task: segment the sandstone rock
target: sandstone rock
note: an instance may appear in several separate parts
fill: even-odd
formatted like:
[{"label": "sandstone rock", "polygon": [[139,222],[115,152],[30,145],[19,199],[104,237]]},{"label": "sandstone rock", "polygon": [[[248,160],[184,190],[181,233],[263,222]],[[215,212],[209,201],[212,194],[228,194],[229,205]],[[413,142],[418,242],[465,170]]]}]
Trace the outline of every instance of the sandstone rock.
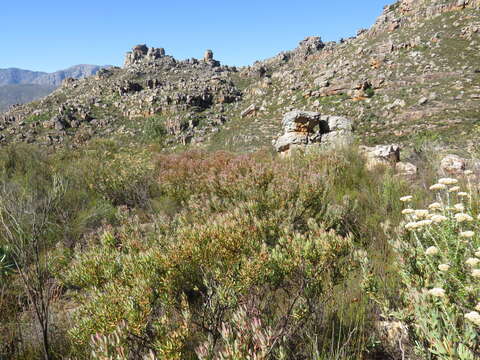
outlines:
[{"label": "sandstone rock", "polygon": [[456,155],[450,154],[442,158],[440,165],[441,170],[446,173],[449,174],[462,174],[466,167],[466,160]]},{"label": "sandstone rock", "polygon": [[146,58],[153,60],[164,56],[165,52],[163,48],[156,49],[154,48],[149,49],[145,44],[141,44],[133,47],[131,52],[127,52],[125,57],[124,66],[127,67],[140,61]]},{"label": "sandstone rock", "polygon": [[321,141],[322,145],[324,145],[328,147],[333,147],[349,145],[353,143],[354,139],[353,134],[351,131],[341,130],[339,131],[332,131],[321,136]]},{"label": "sandstone rock", "polygon": [[144,55],[147,54],[148,50],[148,47],[144,44],[140,44],[135,46],[134,46],[132,50],[134,52],[138,52],[144,54]]},{"label": "sandstone rock", "polygon": [[299,133],[292,132],[284,134],[280,137],[274,142],[274,146],[277,152],[283,152],[289,150],[292,146],[297,145],[304,145],[308,144],[308,135],[304,133]]},{"label": "sandstone rock", "polygon": [[299,46],[297,51],[302,53],[302,55],[309,55],[314,53],[322,49],[325,45],[322,41],[320,37],[311,36],[306,38],[299,43]]},{"label": "sandstone rock", "polygon": [[338,116],[322,116],[320,123],[320,130],[323,135],[321,139],[322,144],[329,146],[344,146],[353,143],[353,121],[347,118]]},{"label": "sandstone rock", "polygon": [[147,53],[147,57],[152,60],[158,59],[164,57],[165,55],[165,49],[163,48],[149,48]]},{"label": "sandstone rock", "polygon": [[310,133],[314,132],[314,127],[319,124],[320,117],[320,113],[296,110],[286,113],[282,121],[282,125],[284,129],[285,133],[293,132]]},{"label": "sandstone rock", "polygon": [[405,356],[408,351],[410,347],[409,340],[409,336],[407,326],[401,322],[397,321],[379,321],[375,324],[382,340],[382,345],[384,345],[389,354],[395,359],[399,359],[403,358],[408,359]]},{"label": "sandstone rock", "polygon": [[204,60],[205,62],[209,62],[213,60],[214,59],[213,56],[213,51],[211,50],[206,50],[204,54]]},{"label": "sandstone rock", "polygon": [[407,162],[399,162],[395,164],[395,169],[397,172],[397,174],[409,178],[415,177],[417,175],[418,169],[414,164]]},{"label": "sandstone rock", "polygon": [[427,103],[428,102],[428,98],[424,97],[423,97],[419,100],[418,104],[421,105],[423,105]]},{"label": "sandstone rock", "polygon": [[330,116],[326,115],[328,116],[322,116],[320,120],[325,121],[328,127],[325,132],[338,131],[340,130],[353,131],[353,121],[347,118],[339,116]]},{"label": "sandstone rock", "polygon": [[62,130],[66,128],[65,123],[61,118],[57,117],[56,117],[52,119],[53,127],[54,125],[55,130]]},{"label": "sandstone rock", "polygon": [[394,164],[400,162],[400,147],[394,143],[390,145],[378,145],[374,147],[370,147],[364,146],[360,147],[360,151],[366,156],[367,162],[367,167],[371,168],[379,164]]},{"label": "sandstone rock", "polygon": [[241,118],[249,116],[257,112],[259,108],[258,107],[256,104],[253,104],[241,112]]},{"label": "sandstone rock", "polygon": [[204,56],[203,61],[211,66],[216,68],[216,71],[221,72],[222,70],[223,69],[218,67],[220,67],[220,62],[216,60],[214,60],[214,55],[212,50],[206,50],[204,54]]},{"label": "sandstone rock", "polygon": [[284,134],[273,143],[278,152],[285,152],[293,148],[303,147],[322,144],[329,147],[349,144],[353,142],[353,125],[352,121],[346,118],[337,116],[321,116],[319,112],[314,112],[298,110],[294,110],[285,114],[283,118],[282,123]]}]

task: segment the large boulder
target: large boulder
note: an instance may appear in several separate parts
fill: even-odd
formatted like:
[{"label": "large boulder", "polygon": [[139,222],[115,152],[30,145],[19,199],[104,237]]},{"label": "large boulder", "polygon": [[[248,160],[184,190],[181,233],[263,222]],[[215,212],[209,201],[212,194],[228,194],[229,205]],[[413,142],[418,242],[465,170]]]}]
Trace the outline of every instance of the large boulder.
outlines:
[{"label": "large boulder", "polygon": [[395,164],[395,170],[398,175],[408,178],[414,178],[416,177],[418,172],[418,168],[413,164],[409,162],[402,162],[402,161]]},{"label": "large boulder", "polygon": [[204,60],[205,63],[209,64],[214,67],[216,67],[220,66],[220,62],[214,59],[214,54],[212,50],[209,49],[205,51],[203,60]]},{"label": "large boulder", "polygon": [[364,146],[360,147],[361,152],[363,153],[367,160],[367,167],[371,168],[379,164],[394,164],[400,162],[400,147],[394,143],[389,145],[378,145],[374,147],[370,147]]},{"label": "large boulder", "polygon": [[281,136],[275,141],[274,145],[277,152],[282,152],[286,151],[290,149],[294,146],[303,145],[307,145],[309,140],[307,134],[303,133],[290,132],[285,134]]},{"label": "large boulder", "polygon": [[328,116],[323,116],[322,115],[321,120],[325,122],[328,127],[327,132],[338,131],[348,131],[352,132],[353,130],[353,121],[347,118],[339,116],[332,116],[326,115]]},{"label": "large boulder", "polygon": [[313,54],[317,52],[325,47],[325,45],[321,39],[320,37],[312,36],[306,38],[300,42],[298,47],[295,51],[299,54],[305,56],[307,56]]},{"label": "large boulder", "polygon": [[146,59],[153,60],[161,58],[165,56],[165,48],[148,48],[145,44],[141,44],[133,47],[131,51],[126,53],[124,64],[125,67],[132,65],[132,64],[140,62]]},{"label": "large boulder", "polygon": [[212,50],[206,50],[204,54],[204,61],[207,62],[212,61],[214,59],[214,55]]},{"label": "large boulder", "polygon": [[321,144],[326,146],[343,145],[350,144],[353,140],[353,122],[349,119],[337,116],[322,116],[317,112],[299,110],[295,110],[285,114],[283,118],[282,123],[284,134],[277,139],[273,144],[276,150],[281,153],[289,152],[293,148],[304,147]]},{"label": "large boulder", "polygon": [[389,145],[376,145],[369,154],[378,159],[389,162],[396,162],[400,161],[400,149],[399,145],[393,144]]},{"label": "large boulder", "polygon": [[466,167],[466,160],[457,155],[450,154],[448,155],[447,155],[441,160],[440,167],[443,172],[449,174],[462,174]]},{"label": "large boulder", "polygon": [[296,110],[286,113],[282,121],[282,125],[285,133],[296,132],[309,133],[313,133],[315,127],[319,124],[321,113]]},{"label": "large boulder", "polygon": [[151,59],[152,60],[159,59],[165,56],[165,49],[163,48],[149,48],[147,54],[147,58]]},{"label": "large boulder", "polygon": [[366,158],[366,164],[367,168],[372,169],[379,165],[390,166],[394,169],[397,175],[411,180],[417,177],[418,169],[415,165],[409,162],[404,162],[400,161],[400,147],[395,144],[391,144],[387,145],[378,145],[374,147],[361,146],[360,150]]},{"label": "large boulder", "polygon": [[148,47],[144,44],[141,44],[134,46],[132,50],[134,52],[138,52],[143,54],[146,55],[148,51]]},{"label": "large boulder", "polygon": [[326,145],[333,146],[341,146],[351,144],[353,141],[353,121],[347,118],[339,116],[327,116],[321,116],[320,129],[321,127],[322,137],[321,142]]}]

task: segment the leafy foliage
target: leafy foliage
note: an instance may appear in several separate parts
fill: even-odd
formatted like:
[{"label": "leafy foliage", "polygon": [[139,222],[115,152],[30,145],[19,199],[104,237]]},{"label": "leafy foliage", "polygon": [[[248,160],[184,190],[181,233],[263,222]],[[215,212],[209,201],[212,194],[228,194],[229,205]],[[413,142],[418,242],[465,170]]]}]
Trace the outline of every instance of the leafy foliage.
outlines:
[{"label": "leafy foliage", "polygon": [[[102,141],[80,151],[67,151],[48,156],[29,148],[33,156],[25,157],[22,149],[8,149],[3,163],[6,180],[24,183],[25,191],[50,190],[54,174],[66,186],[58,206],[50,214],[48,262],[52,280],[60,290],[58,299],[53,299],[56,318],[68,313],[69,321],[54,326],[50,336],[63,344],[52,346],[54,355],[87,358],[92,354],[117,358],[202,359],[264,358],[328,358],[332,353],[338,358],[361,358],[381,350],[376,344],[374,328],[375,306],[362,294],[359,250],[367,252],[372,261],[374,274],[386,276],[385,290],[396,279],[387,245],[394,228],[387,225],[379,230],[378,224],[388,219],[393,222],[400,221],[401,206],[396,200],[407,186],[381,167],[372,172],[366,169],[363,159],[353,148],[300,156],[281,160],[268,153],[237,155],[226,153],[187,152],[180,154],[154,154],[131,147],[122,148],[116,143]],[[7,317],[10,321],[27,309],[20,305]],[[10,302],[22,288],[18,287],[5,292]],[[61,301],[65,301],[75,309],[74,313],[62,310]],[[14,272],[6,275],[11,283],[18,277]],[[27,348],[14,350],[26,354]]]}]

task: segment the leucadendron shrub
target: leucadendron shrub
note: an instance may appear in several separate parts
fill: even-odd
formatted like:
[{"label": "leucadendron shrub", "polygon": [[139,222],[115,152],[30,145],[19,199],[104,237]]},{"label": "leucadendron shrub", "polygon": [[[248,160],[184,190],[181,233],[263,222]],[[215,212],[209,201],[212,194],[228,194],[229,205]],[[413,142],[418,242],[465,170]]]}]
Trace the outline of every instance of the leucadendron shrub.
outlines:
[{"label": "leucadendron shrub", "polygon": [[160,359],[236,359],[252,357],[259,359],[292,358],[322,358],[334,349],[345,358],[361,358],[372,336],[367,320],[354,315],[366,313],[365,301],[358,299],[360,287],[356,250],[367,247],[377,253],[376,265],[383,271],[379,249],[385,247],[388,231],[364,231],[371,223],[400,211],[402,207],[395,200],[405,188],[402,182],[381,169],[375,173],[366,170],[363,159],[354,151],[346,149],[281,160],[265,153],[240,156],[221,152],[211,154],[199,152],[159,156],[155,171],[158,181],[158,197],[177,204],[175,211],[166,216],[162,213],[147,228],[138,217],[124,216],[119,226],[109,228],[99,237],[94,236],[74,253],[73,259],[59,275],[65,290],[76,297],[75,325],[69,333],[79,358],[96,350],[95,345],[113,336],[132,357],[153,353]]},{"label": "leucadendron shrub", "polygon": [[408,327],[415,352],[423,358],[472,360],[480,358],[480,223],[480,215],[474,210],[478,205],[478,199],[472,196],[473,187],[468,178],[471,172],[467,171],[460,181],[453,178],[442,178],[429,188],[436,200],[422,209],[415,209],[408,205],[415,201],[414,196],[406,195],[400,199],[405,206],[401,213],[405,216],[404,229],[400,238],[392,244],[398,255],[398,267],[403,286],[400,292],[404,306],[391,314],[403,321]]},{"label": "leucadendron shrub", "polygon": [[276,351],[291,344],[298,344],[305,327],[320,318],[335,286],[345,278],[353,265],[347,261],[352,242],[350,238],[338,236],[334,231],[326,232],[312,222],[307,236],[291,229],[280,230],[276,245],[267,245],[265,241],[268,230],[264,223],[248,213],[251,205],[247,204],[243,210],[211,217],[209,223],[182,227],[177,233],[161,240],[155,245],[136,244],[135,240],[114,238],[108,233],[101,238],[103,245],[95,246],[75,259],[74,265],[67,275],[65,285],[82,287],[86,292],[80,299],[83,305],[78,312],[78,322],[70,334],[78,345],[87,344],[94,333],[107,334],[115,330],[121,321],[126,321],[128,336],[143,338],[150,336],[149,344],[161,358],[183,359],[193,355],[191,344],[207,342],[207,348],[213,351],[219,346],[222,327],[229,323],[232,315],[243,304],[247,304],[249,313],[256,314],[273,327],[275,340],[267,352]]}]

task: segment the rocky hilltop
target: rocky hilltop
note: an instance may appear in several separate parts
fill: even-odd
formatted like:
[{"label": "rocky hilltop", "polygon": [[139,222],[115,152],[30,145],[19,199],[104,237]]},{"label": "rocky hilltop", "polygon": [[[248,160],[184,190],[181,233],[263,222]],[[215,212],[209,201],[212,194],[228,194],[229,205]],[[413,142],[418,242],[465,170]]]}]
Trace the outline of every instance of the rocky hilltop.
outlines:
[{"label": "rocky hilltop", "polygon": [[216,62],[212,50],[207,50],[201,59],[178,60],[166,53],[165,49],[138,45],[126,54],[124,68],[101,69],[96,76],[80,80],[66,79],[60,88],[43,100],[11,109],[0,117],[1,142],[22,141],[51,145],[77,146],[97,136],[140,140],[153,137],[168,146],[192,144],[203,147],[247,151],[270,145],[282,132],[281,118],[291,110],[315,111],[325,116],[342,116],[353,120],[356,140],[366,144],[376,144],[388,142],[412,143],[419,139],[434,137],[453,145],[461,139],[464,145],[475,138],[480,117],[480,0],[402,0],[386,7],[371,29],[360,29],[355,37],[325,44],[320,37],[309,37],[302,41],[296,49],[283,52],[274,57],[243,68],[230,67]]}]

